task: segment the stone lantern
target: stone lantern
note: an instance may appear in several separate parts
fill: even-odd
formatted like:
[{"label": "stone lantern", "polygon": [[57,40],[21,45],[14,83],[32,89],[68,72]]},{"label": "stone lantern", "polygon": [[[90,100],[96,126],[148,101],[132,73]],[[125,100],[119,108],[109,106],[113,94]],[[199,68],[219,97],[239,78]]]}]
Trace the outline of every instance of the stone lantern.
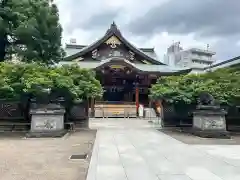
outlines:
[{"label": "stone lantern", "polygon": [[225,119],[226,111],[220,108],[220,106],[213,97],[213,96],[207,93],[201,93],[201,94],[198,99],[198,104],[197,108],[193,113],[193,134],[197,135],[197,136],[213,138],[230,138],[229,134],[226,130],[226,121]]},{"label": "stone lantern", "polygon": [[39,97],[31,99],[30,111],[31,121],[31,129],[27,136],[30,137],[59,137],[63,136],[66,132],[64,129],[64,119],[65,109],[61,104],[61,102],[65,100],[63,98],[59,98],[55,100],[54,101],[50,99],[50,95],[51,89],[43,89],[42,91],[43,93],[40,100],[39,101]]}]

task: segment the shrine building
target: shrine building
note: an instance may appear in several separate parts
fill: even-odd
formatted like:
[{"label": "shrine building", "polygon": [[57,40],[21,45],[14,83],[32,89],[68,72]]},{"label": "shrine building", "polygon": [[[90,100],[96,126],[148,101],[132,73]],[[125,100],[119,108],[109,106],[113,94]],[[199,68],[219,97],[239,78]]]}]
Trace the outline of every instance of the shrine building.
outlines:
[{"label": "shrine building", "polygon": [[126,114],[123,109],[130,109],[127,107],[134,107],[135,111],[131,116],[136,116],[138,113],[138,108],[140,104],[146,107],[149,103],[149,90],[152,84],[156,83],[157,79],[162,76],[167,76],[185,74],[189,73],[192,69],[183,69],[169,66],[161,62],[157,57],[154,48],[137,48],[126,39],[124,37],[114,22],[113,22],[110,27],[103,36],[95,42],[89,45],[66,44],[66,50],[67,55],[62,63],[77,63],[82,68],[93,69],[96,73],[96,77],[100,82],[104,90],[103,98],[99,100],[91,100],[91,108],[95,110],[100,107],[104,107],[104,104],[108,104],[108,109],[112,109],[109,107],[116,107],[110,112],[103,112],[95,113],[95,116],[112,116],[118,114]]}]

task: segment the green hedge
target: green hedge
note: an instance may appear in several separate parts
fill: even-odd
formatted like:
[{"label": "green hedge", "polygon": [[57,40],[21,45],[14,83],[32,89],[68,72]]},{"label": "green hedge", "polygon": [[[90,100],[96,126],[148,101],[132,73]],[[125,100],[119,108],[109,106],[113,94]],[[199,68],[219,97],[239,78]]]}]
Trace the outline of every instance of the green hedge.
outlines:
[{"label": "green hedge", "polygon": [[99,81],[95,79],[95,74],[93,71],[82,69],[76,65],[65,65],[57,67],[47,67],[47,66],[34,63],[29,64],[23,63],[16,64],[3,62],[4,63],[0,63],[0,99],[18,99],[25,95],[33,97],[37,97],[41,98],[42,96],[47,94],[45,90],[49,88],[53,94],[74,100],[79,100],[86,99],[90,97],[98,97],[102,96],[103,91],[101,85]]},{"label": "green hedge", "polygon": [[151,98],[156,99],[163,99],[170,103],[177,104],[181,103],[194,104],[196,103],[197,98],[201,92],[207,92],[211,94],[222,104],[233,105],[240,104],[240,68],[226,68],[224,69],[220,69],[213,72],[209,72],[204,74],[191,74],[183,76],[174,76],[162,78],[158,79],[157,84],[153,85],[151,89]]}]

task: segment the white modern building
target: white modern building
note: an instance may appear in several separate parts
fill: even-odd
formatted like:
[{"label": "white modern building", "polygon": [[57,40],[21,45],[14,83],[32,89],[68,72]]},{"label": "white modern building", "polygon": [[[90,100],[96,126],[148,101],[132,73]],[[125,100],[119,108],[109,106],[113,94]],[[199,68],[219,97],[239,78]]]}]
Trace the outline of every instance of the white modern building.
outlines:
[{"label": "white modern building", "polygon": [[193,48],[185,50],[181,47],[179,42],[173,44],[167,49],[167,53],[164,56],[164,63],[170,65],[168,66],[184,67],[186,68],[187,67],[192,69],[192,73],[200,73],[204,72],[205,68],[206,68],[212,65],[215,61],[215,60],[213,57],[216,53],[212,51],[195,48]]}]

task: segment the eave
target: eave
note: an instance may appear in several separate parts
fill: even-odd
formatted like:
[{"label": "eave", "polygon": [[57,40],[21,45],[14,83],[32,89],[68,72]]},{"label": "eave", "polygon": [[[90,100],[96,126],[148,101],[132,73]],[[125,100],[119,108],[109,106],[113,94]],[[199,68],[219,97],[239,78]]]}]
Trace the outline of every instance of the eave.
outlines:
[{"label": "eave", "polygon": [[227,67],[236,66],[238,64],[240,64],[240,56],[238,56],[218,63],[212,64],[212,65],[205,68],[204,69],[206,70],[219,67],[220,68],[222,67],[220,66],[227,65],[223,67]]},{"label": "eave", "polygon": [[[192,69],[182,69],[170,67],[166,65],[156,65],[138,64],[134,64],[127,60],[123,58],[119,57],[111,57],[113,58],[109,58],[100,62],[83,62],[85,61],[76,62],[81,68],[88,69],[99,70],[105,66],[120,64],[118,65],[124,65],[129,67],[135,71],[142,74],[153,74],[159,76],[168,76],[175,75],[186,74],[190,73]],[[60,62],[63,64],[74,64],[74,62]]]}]

